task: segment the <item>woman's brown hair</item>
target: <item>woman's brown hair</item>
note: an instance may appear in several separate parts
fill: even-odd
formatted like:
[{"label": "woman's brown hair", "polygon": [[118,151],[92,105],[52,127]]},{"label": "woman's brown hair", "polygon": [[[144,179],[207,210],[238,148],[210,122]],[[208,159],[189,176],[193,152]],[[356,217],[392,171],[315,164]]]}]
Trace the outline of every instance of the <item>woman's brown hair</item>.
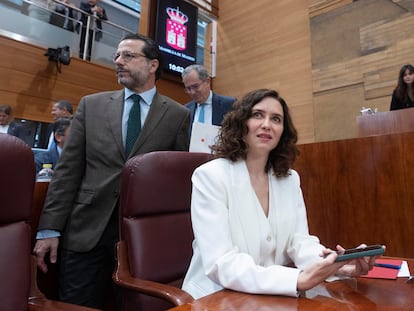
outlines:
[{"label": "woman's brown hair", "polygon": [[234,162],[246,158],[248,147],[245,142],[245,138],[248,132],[247,121],[251,116],[253,106],[267,97],[273,98],[280,102],[283,110],[283,124],[284,128],[278,145],[270,152],[265,169],[267,173],[271,168],[277,177],[287,176],[299,152],[296,145],[297,139],[297,132],[292,121],[287,104],[277,91],[266,89],[259,89],[247,93],[241,100],[234,103],[232,111],[225,116],[215,144],[211,147],[216,157],[225,158],[229,159]]}]

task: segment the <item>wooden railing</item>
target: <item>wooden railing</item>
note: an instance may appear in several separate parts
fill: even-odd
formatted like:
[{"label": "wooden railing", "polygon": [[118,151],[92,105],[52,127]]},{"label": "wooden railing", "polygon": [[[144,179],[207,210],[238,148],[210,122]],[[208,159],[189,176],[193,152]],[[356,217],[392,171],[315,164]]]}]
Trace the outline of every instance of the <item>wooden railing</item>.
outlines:
[{"label": "wooden railing", "polygon": [[379,112],[374,114],[368,115],[361,115],[356,118],[358,129],[359,138],[360,137],[397,133],[408,132],[414,132],[414,108],[408,108],[399,110],[384,112]]}]

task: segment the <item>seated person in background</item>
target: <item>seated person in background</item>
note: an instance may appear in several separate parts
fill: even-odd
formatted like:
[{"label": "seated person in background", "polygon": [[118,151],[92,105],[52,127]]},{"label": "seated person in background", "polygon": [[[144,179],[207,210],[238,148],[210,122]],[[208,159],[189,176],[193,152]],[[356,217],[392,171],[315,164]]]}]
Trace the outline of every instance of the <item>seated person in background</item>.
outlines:
[{"label": "seated person in background", "polygon": [[78,19],[77,18],[77,11],[73,9],[73,8],[77,7],[72,3],[68,1],[70,0],[62,0],[63,3],[56,3],[55,8],[55,12],[60,13],[58,14],[52,14],[50,18],[50,24],[52,24],[65,29],[73,32],[75,28],[74,24],[74,20]]},{"label": "seated person in background", "polygon": [[44,152],[36,153],[35,155],[36,173],[43,169],[43,164],[52,164],[52,172],[55,167],[58,160],[66,139],[70,131],[71,122],[71,118],[64,117],[56,120],[53,126],[54,140],[55,142],[54,147]]},{"label": "seated person in background", "polygon": [[[235,100],[235,98],[221,95],[211,92],[211,79],[206,68],[200,65],[191,65],[186,67],[182,73],[182,80],[185,88],[185,92],[191,97],[192,101],[191,101],[185,105],[190,111],[191,123],[198,122],[220,126],[222,122],[224,115],[230,111]],[[190,126],[189,134],[191,135],[192,126]]]},{"label": "seated person in background", "polygon": [[0,104],[0,133],[4,133],[12,135],[21,138],[21,132],[22,126],[19,124],[13,121],[12,109],[10,105],[4,104]]},{"label": "seated person in background", "polygon": [[[259,89],[246,94],[224,118],[217,143],[212,148],[217,158],[200,166],[193,172],[192,181],[193,185],[191,207],[191,215],[194,234],[193,256],[183,283],[183,289],[196,299],[225,288],[246,293],[297,296],[298,292],[310,289],[334,274],[357,276],[365,274],[373,267],[375,256],[339,262],[335,262],[337,253],[321,245],[318,238],[309,234],[306,210],[297,172],[291,169],[298,153],[297,143],[297,133],[294,127],[286,103],[275,90]],[[337,249],[341,251],[345,249],[338,245]]]},{"label": "seated person in background", "polygon": [[[80,9],[85,12],[96,17],[95,22],[96,29],[95,38],[96,42],[100,40],[102,36],[102,32],[100,31],[102,28],[102,20],[108,20],[105,9],[97,5],[99,0],[88,0],[85,2],[80,2]],[[87,22],[88,16],[87,14],[81,14],[80,20],[82,24],[80,43],[79,54],[79,58],[83,59],[85,46]],[[90,60],[91,58],[93,38],[93,31],[94,27],[93,23],[89,31],[89,35],[88,46],[86,56],[86,60]]]},{"label": "seated person in background", "polygon": [[414,88],[413,84],[414,80],[414,68],[411,64],[407,64],[402,66],[399,73],[397,85],[393,92],[390,106],[390,110],[397,110],[401,109],[414,107]]}]

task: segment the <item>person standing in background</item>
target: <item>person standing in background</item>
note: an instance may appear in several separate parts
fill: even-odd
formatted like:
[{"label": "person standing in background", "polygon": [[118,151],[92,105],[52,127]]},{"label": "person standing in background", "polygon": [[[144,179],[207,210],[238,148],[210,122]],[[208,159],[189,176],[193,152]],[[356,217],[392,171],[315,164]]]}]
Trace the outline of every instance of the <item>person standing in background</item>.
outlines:
[{"label": "person standing in background", "polygon": [[52,116],[55,121],[59,118],[66,117],[72,117],[73,115],[73,106],[71,102],[67,100],[59,100],[55,102],[54,101],[51,111]]},{"label": "person standing in background", "polygon": [[96,28],[92,25],[88,32],[89,36],[86,57],[86,61],[91,59],[92,48],[94,33],[93,29],[96,29],[95,36],[95,40],[98,41],[101,39],[102,35],[102,20],[108,20],[105,9],[99,6],[98,5],[98,0],[89,0],[86,2],[80,2],[80,9],[89,14],[81,14],[80,20],[82,23],[81,36],[80,41],[79,56],[82,60],[84,56],[85,43],[87,31],[87,22],[89,15],[93,15],[92,23],[94,19],[95,21]]},{"label": "person standing in background", "polygon": [[22,132],[21,134],[22,129],[21,125],[13,121],[13,117],[12,110],[11,106],[6,104],[0,104],[0,133],[3,133],[15,136],[19,138],[21,138]]},{"label": "person standing in background", "polygon": [[[71,102],[67,100],[59,100],[55,102],[52,104],[51,114],[54,121],[55,123],[57,119],[64,117],[68,117],[71,118],[73,115],[73,106]],[[46,141],[42,144],[41,148],[46,149],[53,149],[55,144],[54,135],[53,131],[54,123],[50,123],[47,128],[46,137],[48,137],[47,141]]]},{"label": "person standing in background", "polygon": [[[211,87],[211,79],[206,68],[200,65],[191,65],[186,67],[182,73],[182,79],[186,93],[193,99],[185,105],[190,111],[191,123],[196,122],[211,124],[219,126],[221,125],[224,115],[232,109],[235,98],[221,95],[212,92]],[[190,125],[189,135],[190,137],[192,128]]]},{"label": "person standing in background", "polygon": [[95,308],[103,309],[107,285],[113,285],[112,276],[115,265],[115,244],[118,240],[118,209],[122,170],[126,161],[132,157],[149,152],[170,150],[187,151],[189,146],[188,131],[190,118],[188,109],[158,92],[155,83],[161,74],[161,54],[156,43],[149,38],[138,34],[131,34],[124,37],[119,44],[113,59],[119,84],[123,85],[125,89],[99,93],[83,97],[80,102],[71,126],[71,131],[53,174],[39,222],[36,244],[33,251],[37,258],[38,267],[43,271],[47,272],[46,255],[50,258],[51,263],[56,263],[58,246],[60,246],[59,285],[60,300],[67,302]]},{"label": "person standing in background", "polygon": [[402,66],[399,72],[398,83],[392,94],[392,97],[390,106],[390,110],[396,110],[414,107],[414,84],[413,86],[414,78],[414,68],[411,64],[407,64]]},{"label": "person standing in background", "polygon": [[53,13],[50,18],[50,24],[52,24],[67,30],[73,32],[75,28],[74,24],[74,20],[77,19],[77,11],[74,9],[76,6],[68,0],[62,0],[63,3],[56,3],[55,8],[55,12],[59,13],[60,14]]}]

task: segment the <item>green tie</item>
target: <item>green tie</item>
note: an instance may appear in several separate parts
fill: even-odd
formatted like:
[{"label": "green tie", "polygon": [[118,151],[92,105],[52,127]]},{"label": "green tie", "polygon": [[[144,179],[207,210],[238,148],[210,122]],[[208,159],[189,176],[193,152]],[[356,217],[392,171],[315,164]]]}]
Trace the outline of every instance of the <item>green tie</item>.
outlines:
[{"label": "green tie", "polygon": [[140,99],[141,99],[140,95],[134,94],[129,97],[134,101],[132,102],[134,102],[129,114],[128,122],[127,127],[127,132],[125,146],[125,155],[128,157],[136,140],[139,135],[141,127],[140,112]]}]

